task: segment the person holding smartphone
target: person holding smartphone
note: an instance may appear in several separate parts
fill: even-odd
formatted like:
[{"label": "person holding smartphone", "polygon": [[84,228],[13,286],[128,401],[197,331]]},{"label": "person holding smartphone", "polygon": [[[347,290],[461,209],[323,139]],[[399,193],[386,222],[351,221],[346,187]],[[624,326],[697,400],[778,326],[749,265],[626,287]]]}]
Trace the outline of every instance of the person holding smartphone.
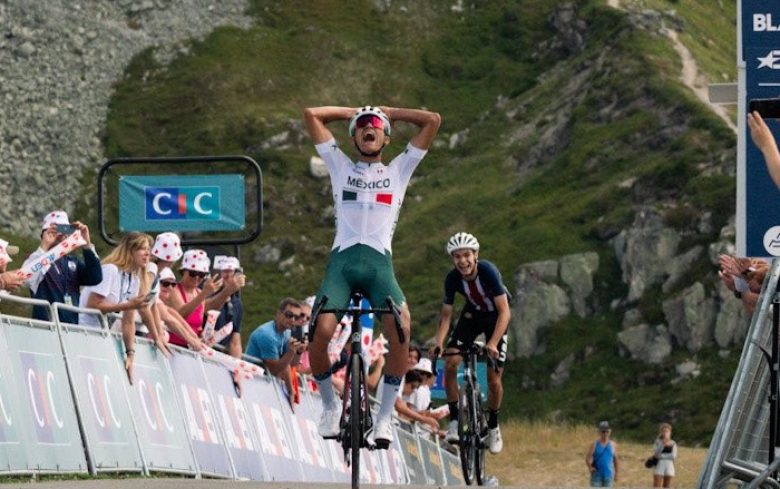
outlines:
[{"label": "person holding smartphone", "polygon": [[[65,211],[57,210],[47,214],[42,221],[40,246],[25,261],[23,266],[34,263],[43,255],[78,229],[87,244],[82,250],[84,260],[80,260],[72,253],[60,258],[37,271],[27,282],[33,298],[70,305],[78,305],[80,301],[80,287],[85,286],[93,286],[99,284],[103,279],[101,264],[99,258],[91,241],[88,226],[77,221],[71,224]],[[35,305],[32,312],[32,318],[46,321],[50,320],[48,307]],[[78,313],[59,309],[59,321],[74,324],[78,323]]]},{"label": "person holding smartphone", "polygon": [[[151,283],[149,277],[145,271],[150,259],[150,251],[153,241],[150,235],[132,231],[123,236],[116,247],[102,262],[103,280],[98,284],[84,289],[78,307],[96,309],[104,313],[122,313],[120,321],[126,356],[125,367],[131,384],[133,380],[132,374],[135,339],[135,311],[145,310],[144,314],[148,317],[148,309],[152,303],[147,299]],[[80,313],[79,318],[79,325],[100,327],[99,318],[93,314]]]},{"label": "person holding smartphone", "polygon": [[215,331],[219,331],[229,323],[232,323],[232,332],[220,342],[230,356],[241,359],[242,353],[241,330],[243,315],[243,304],[239,292],[245,285],[245,277],[238,258],[230,256],[219,255],[215,256],[213,270],[219,272],[224,288],[216,293],[218,294],[224,291],[230,294],[225,296],[224,302],[219,307],[220,312],[215,325]]},{"label": "person holding smartphone", "polygon": [[762,153],[770,175],[775,184],[780,188],[780,152],[776,143],[775,137],[758,110],[748,113],[747,120],[751,135],[751,139]]}]

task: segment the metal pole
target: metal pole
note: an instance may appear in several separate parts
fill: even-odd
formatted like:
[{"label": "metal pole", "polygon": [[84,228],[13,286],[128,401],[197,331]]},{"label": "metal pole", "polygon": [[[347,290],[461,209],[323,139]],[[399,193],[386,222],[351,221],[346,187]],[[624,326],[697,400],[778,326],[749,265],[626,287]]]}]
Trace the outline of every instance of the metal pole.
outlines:
[{"label": "metal pole", "polygon": [[[768,465],[772,465],[775,459],[775,452],[778,446],[778,386],[778,370],[780,367],[780,354],[778,342],[778,332],[780,332],[780,297],[776,291],[774,291],[773,298],[773,323],[771,341],[772,348],[770,380],[770,395],[769,442]],[[771,476],[776,479],[776,471]]]}]

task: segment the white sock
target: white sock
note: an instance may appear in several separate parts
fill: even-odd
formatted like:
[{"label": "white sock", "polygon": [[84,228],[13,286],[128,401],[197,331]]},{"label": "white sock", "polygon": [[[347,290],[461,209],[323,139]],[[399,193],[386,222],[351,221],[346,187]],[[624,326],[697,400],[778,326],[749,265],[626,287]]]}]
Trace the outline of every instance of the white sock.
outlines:
[{"label": "white sock", "polygon": [[400,384],[383,382],[382,387],[382,400],[377,418],[377,420],[389,420],[393,414],[395,401],[398,396],[398,393],[400,389]]},{"label": "white sock", "polygon": [[336,398],[332,382],[332,378],[329,374],[326,378],[316,380],[318,385],[322,401],[324,406],[331,408],[337,405]]}]

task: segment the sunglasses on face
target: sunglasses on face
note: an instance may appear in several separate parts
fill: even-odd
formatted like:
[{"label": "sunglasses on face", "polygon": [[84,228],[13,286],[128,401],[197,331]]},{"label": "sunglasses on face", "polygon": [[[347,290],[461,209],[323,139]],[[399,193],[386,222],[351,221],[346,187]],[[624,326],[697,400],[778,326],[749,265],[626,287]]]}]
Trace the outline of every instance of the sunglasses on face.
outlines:
[{"label": "sunglasses on face", "polygon": [[176,286],[176,282],[166,281],[161,281],[160,283],[163,288],[173,287]]},{"label": "sunglasses on face", "polygon": [[304,314],[294,314],[293,312],[289,311],[285,311],[284,314],[285,317],[289,319],[302,319],[304,316]]},{"label": "sunglasses on face", "polygon": [[356,121],[356,128],[361,128],[371,125],[369,126],[373,127],[377,129],[381,129],[384,127],[384,123],[382,119],[378,116],[374,115],[367,115],[360,118]]},{"label": "sunglasses on face", "polygon": [[193,277],[201,278],[205,278],[207,274],[206,272],[202,272],[189,270],[186,270],[189,275]]}]

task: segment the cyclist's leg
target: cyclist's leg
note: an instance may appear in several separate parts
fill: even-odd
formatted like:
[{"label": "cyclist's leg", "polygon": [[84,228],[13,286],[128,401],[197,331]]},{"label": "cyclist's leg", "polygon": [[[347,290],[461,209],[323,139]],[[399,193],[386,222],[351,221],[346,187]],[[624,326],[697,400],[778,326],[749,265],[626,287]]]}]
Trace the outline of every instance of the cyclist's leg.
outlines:
[{"label": "cyclist's leg", "polygon": [[[474,341],[481,331],[475,322],[475,311],[467,305],[462,310],[456,325],[447,343],[445,351],[450,352],[457,352],[459,348],[468,348]],[[457,379],[458,367],[462,360],[462,356],[448,356],[445,365],[445,390],[449,407],[451,421],[456,421],[458,417],[458,395],[459,391]]]},{"label": "cyclist's leg", "polygon": [[363,285],[369,299],[374,307],[384,307],[386,298],[390,296],[395,304],[399,308],[401,323],[405,341],[401,344],[393,314],[383,314],[381,319],[383,326],[383,332],[389,343],[389,351],[388,360],[385,368],[384,383],[379,387],[382,391],[382,399],[377,417],[377,428],[376,439],[382,439],[386,433],[381,433],[380,425],[390,421],[403,377],[407,370],[407,363],[410,333],[410,316],[404,296],[397,282],[392,265],[392,259],[389,253],[383,255],[371,249],[365,251],[368,260],[375,264],[376,273]]},{"label": "cyclist's leg", "polygon": [[[309,347],[309,351],[312,373],[319,385],[323,404],[332,407],[338,403],[334,393],[330,376],[331,372],[331,364],[328,354],[328,345],[334,333],[338,320],[335,314],[325,313],[318,316],[314,337]],[[350,287],[342,272],[343,267],[346,257],[344,253],[332,252],[315,304],[319,304],[321,298],[326,295],[328,299],[325,307],[329,309],[336,308],[345,308],[349,299]]]},{"label": "cyclist's leg", "polygon": [[[499,354],[497,361],[498,370],[488,369],[488,373],[487,377],[489,392],[488,406],[491,412],[491,417],[497,416],[497,412],[500,408],[503,397],[503,390],[502,379],[507,353],[507,334],[504,334],[499,341],[497,347]],[[492,314],[486,314],[483,325],[486,339],[492,337],[495,326],[496,315]],[[496,422],[492,421],[491,427],[495,427]]]}]

